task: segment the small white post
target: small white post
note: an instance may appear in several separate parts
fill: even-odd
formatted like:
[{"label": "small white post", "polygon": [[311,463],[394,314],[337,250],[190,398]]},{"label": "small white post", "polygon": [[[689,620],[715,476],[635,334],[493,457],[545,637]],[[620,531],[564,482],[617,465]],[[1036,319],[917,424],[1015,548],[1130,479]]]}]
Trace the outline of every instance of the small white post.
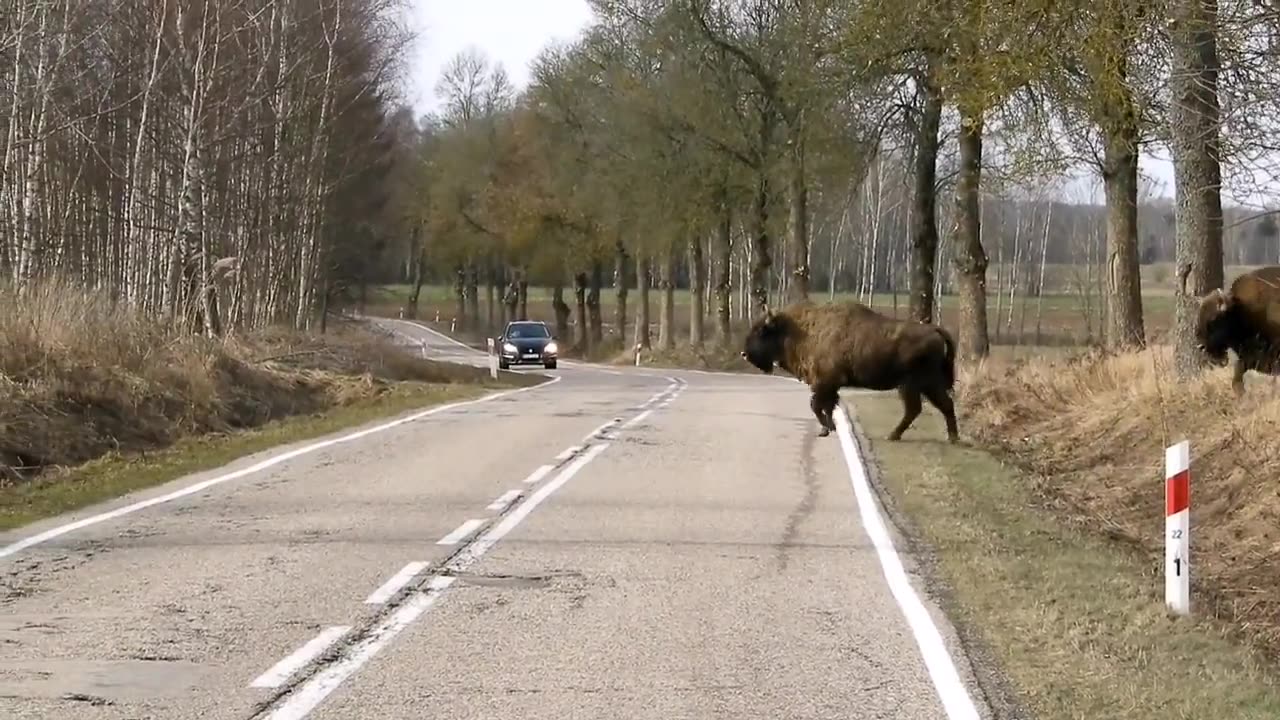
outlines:
[{"label": "small white post", "polygon": [[499,370],[498,357],[496,353],[495,340],[491,337],[487,338],[488,352],[488,361],[491,377],[497,379]]},{"label": "small white post", "polygon": [[450,332],[454,332],[456,328],[456,318],[452,318],[451,321]]},{"label": "small white post", "polygon": [[1189,441],[1184,441],[1166,448],[1165,459],[1165,497],[1166,501],[1165,598],[1167,607],[1176,614],[1185,616],[1190,614],[1189,521],[1190,460]]},{"label": "small white post", "polygon": [[635,357],[634,362],[635,366],[638,367],[641,365],[641,351],[642,347],[641,344],[637,343],[634,348]]},{"label": "small white post", "polygon": [[403,320],[404,316],[404,312],[403,308],[400,308],[398,313],[399,317],[399,319]]},{"label": "small white post", "polygon": [[440,313],[438,309],[435,312],[435,322],[438,323],[440,322]]}]

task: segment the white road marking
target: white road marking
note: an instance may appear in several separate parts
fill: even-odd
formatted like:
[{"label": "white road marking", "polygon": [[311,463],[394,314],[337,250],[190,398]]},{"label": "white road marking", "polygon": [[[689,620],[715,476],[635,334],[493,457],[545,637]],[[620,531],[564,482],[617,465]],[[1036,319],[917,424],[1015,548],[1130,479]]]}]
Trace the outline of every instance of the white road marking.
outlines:
[{"label": "white road marking", "polygon": [[942,637],[925,607],[912,587],[878,510],[876,501],[867,479],[864,465],[852,435],[852,425],[843,406],[838,406],[834,419],[864,528],[875,546],[889,588],[911,629],[933,683],[949,720],[979,720],[980,716],[952,661]]},{"label": "white road marking", "polygon": [[493,511],[500,511],[503,509],[519,496],[521,490],[517,489],[512,489],[495,499],[486,509]]},{"label": "white road marking", "polygon": [[[455,578],[448,576],[437,576],[432,579],[426,591],[413,595],[389,617],[353,646],[351,650],[337,661],[306,681],[268,716],[268,720],[302,720],[342,683],[372,658],[398,634],[434,605]],[[552,479],[532,493],[509,514],[479,538],[462,549],[443,568],[443,572],[456,573],[465,571],[512,530],[539,505],[565,484],[584,467],[610,446],[607,442],[593,445]]]},{"label": "white road marking", "polygon": [[568,459],[583,450],[583,446],[579,445],[574,445],[567,448],[556,456],[555,460],[561,462]]},{"label": "white road marking", "polygon": [[485,523],[479,519],[469,519],[461,524],[460,526],[438,541],[436,545],[454,545],[469,536]]},{"label": "white road marking", "polygon": [[548,474],[554,470],[556,466],[550,465],[543,465],[536,469],[527,477],[522,482],[526,484],[534,484],[540,481]]},{"label": "white road marking", "polygon": [[23,539],[0,548],[0,559],[4,558],[71,532],[137,512],[141,510],[196,494],[217,485],[253,474],[295,458],[332,446],[349,442],[412,422],[428,416],[545,387],[560,381],[562,377],[556,376],[546,382],[531,386],[498,392],[480,398],[447,404],[422,411],[349,434],[313,443],[269,458],[242,469],[220,475],[160,496],[141,501],[56,527],[44,532]]},{"label": "white road marking", "polygon": [[649,409],[629,420],[621,426],[623,429],[628,428],[643,421],[645,419],[655,410]]},{"label": "white road marking", "polygon": [[276,688],[296,672],[313,660],[334,644],[352,628],[349,626],[329,627],[294,652],[282,659],[253,681],[249,686],[257,688]]},{"label": "white road marking", "polygon": [[367,597],[364,604],[381,604],[385,603],[422,571],[428,567],[428,562],[415,561],[408,564]]}]

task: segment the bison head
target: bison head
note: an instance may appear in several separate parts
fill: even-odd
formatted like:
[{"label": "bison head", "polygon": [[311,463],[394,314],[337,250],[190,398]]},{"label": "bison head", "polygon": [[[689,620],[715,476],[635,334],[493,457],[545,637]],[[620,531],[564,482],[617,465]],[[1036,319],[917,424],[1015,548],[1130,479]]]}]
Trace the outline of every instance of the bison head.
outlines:
[{"label": "bison head", "polygon": [[1242,324],[1239,309],[1231,297],[1221,289],[1217,289],[1201,300],[1197,318],[1196,337],[1198,346],[1211,360],[1220,365],[1225,364],[1227,360],[1227,350],[1239,343],[1247,330]]},{"label": "bison head", "polygon": [[784,349],[785,329],[782,318],[766,308],[765,316],[755,322],[746,336],[741,356],[764,373],[770,374],[783,357]]}]

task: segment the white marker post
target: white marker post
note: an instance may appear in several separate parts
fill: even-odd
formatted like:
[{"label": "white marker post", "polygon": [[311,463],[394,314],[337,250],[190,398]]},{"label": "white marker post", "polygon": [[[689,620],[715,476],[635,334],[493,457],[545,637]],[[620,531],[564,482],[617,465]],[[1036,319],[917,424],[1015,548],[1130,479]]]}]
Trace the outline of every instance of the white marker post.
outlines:
[{"label": "white marker post", "polygon": [[634,347],[635,356],[634,363],[637,368],[641,365],[641,353],[642,345],[638,343]]},{"label": "white marker post", "polygon": [[455,331],[456,327],[456,318],[452,318],[451,321],[450,331],[451,333]]},{"label": "white marker post", "polygon": [[496,379],[498,376],[499,367],[494,338],[487,338],[489,356],[488,357],[488,361],[491,377]]},{"label": "white marker post", "polygon": [[439,310],[435,310],[435,322],[438,323],[440,322],[440,314]]},{"label": "white marker post", "polygon": [[1189,504],[1190,462],[1189,441],[1184,441],[1166,448],[1165,460],[1166,536],[1165,565],[1165,597],[1167,607],[1176,614],[1185,616],[1190,614],[1189,565]]}]

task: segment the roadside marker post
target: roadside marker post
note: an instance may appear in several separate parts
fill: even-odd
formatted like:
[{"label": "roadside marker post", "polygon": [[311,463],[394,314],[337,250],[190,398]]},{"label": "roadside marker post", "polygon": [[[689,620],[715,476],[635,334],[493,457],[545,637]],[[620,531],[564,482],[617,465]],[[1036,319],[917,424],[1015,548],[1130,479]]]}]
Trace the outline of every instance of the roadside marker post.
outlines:
[{"label": "roadside marker post", "polygon": [[488,350],[488,361],[491,377],[496,380],[498,376],[498,358],[496,351],[494,339],[492,337],[487,338]]},{"label": "roadside marker post", "polygon": [[1165,449],[1165,533],[1166,537],[1165,560],[1165,605],[1175,614],[1185,616],[1190,614],[1189,521],[1190,457],[1189,442],[1184,440]]},{"label": "roadside marker post", "polygon": [[634,363],[637,368],[641,365],[641,353],[642,345],[639,343],[637,343],[634,348],[635,356]]},{"label": "roadside marker post", "polygon": [[440,322],[440,314],[439,310],[435,310],[435,322],[438,323]]},{"label": "roadside marker post", "polygon": [[450,332],[455,332],[456,328],[456,318],[452,318],[454,319],[451,319]]}]

